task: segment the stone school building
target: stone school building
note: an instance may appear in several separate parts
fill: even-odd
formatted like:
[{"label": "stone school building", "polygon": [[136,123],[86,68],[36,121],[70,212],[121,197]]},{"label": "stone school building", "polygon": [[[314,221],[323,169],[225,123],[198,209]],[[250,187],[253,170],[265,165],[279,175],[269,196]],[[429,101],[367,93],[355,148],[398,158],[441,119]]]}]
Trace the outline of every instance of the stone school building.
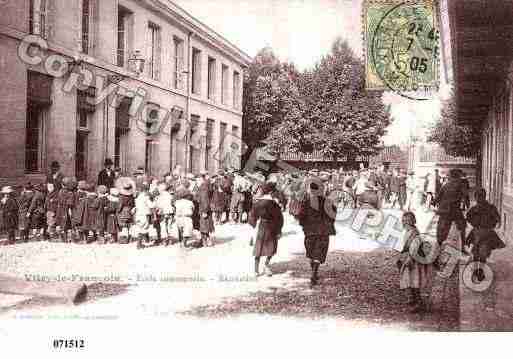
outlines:
[{"label": "stone school building", "polygon": [[161,175],[178,165],[186,172],[214,171],[227,166],[224,159],[230,157],[230,167],[237,165],[238,151],[241,147],[243,72],[252,59],[223,37],[169,0],[19,0],[2,2],[0,14],[0,178],[1,183],[28,181],[37,182],[43,179],[52,161],[59,161],[64,174],[83,179],[94,180],[105,159],[110,158],[128,175],[141,165],[150,175]]}]

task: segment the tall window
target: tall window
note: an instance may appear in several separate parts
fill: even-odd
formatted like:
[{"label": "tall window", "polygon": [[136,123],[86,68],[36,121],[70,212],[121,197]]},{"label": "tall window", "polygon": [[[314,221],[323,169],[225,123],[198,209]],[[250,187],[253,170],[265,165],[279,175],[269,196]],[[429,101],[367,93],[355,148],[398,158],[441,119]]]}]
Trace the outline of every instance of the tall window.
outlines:
[{"label": "tall window", "polygon": [[208,98],[211,100],[215,100],[216,84],[216,60],[213,58],[209,57],[208,60]]},{"label": "tall window", "polygon": [[130,122],[129,111],[131,104],[131,100],[127,98],[124,98],[116,109],[115,130],[115,140],[114,144],[115,148],[114,161],[116,167],[120,167],[122,171],[126,172],[128,165],[128,143],[130,128]]},{"label": "tall window", "polygon": [[29,103],[27,110],[26,131],[25,162],[25,168],[27,173],[39,172],[43,168],[44,146],[45,146],[44,141],[45,140],[44,133],[45,132],[44,123],[45,109],[35,103]]},{"label": "tall window", "polygon": [[173,38],[174,52],[173,50],[174,58],[173,85],[175,89],[183,89],[183,80],[182,72],[183,74],[184,56],[184,41],[176,37]]},{"label": "tall window", "polygon": [[117,65],[125,68],[129,52],[131,49],[131,44],[130,40],[132,35],[132,13],[125,8],[119,7],[118,10],[117,38],[118,42],[117,51]]},{"label": "tall window", "polygon": [[222,71],[221,92],[221,103],[225,105],[229,104],[228,103],[228,77],[229,73],[228,66],[227,66],[223,64],[222,67]]},{"label": "tall window", "polygon": [[81,38],[82,42],[82,52],[86,54],[89,52],[90,40],[90,27],[91,9],[91,5],[90,0],[82,0],[82,34]]},{"label": "tall window", "polygon": [[200,87],[201,89],[201,51],[197,49],[193,48],[192,53],[192,93],[196,94],[200,94],[201,92]]},{"label": "tall window", "polygon": [[240,107],[240,76],[239,72],[235,71],[234,70],[233,77],[233,107],[237,109],[241,108]]},{"label": "tall window", "polygon": [[47,0],[30,0],[29,5],[29,30],[30,34],[38,35],[46,39],[47,19]]},{"label": "tall window", "polygon": [[149,77],[156,80],[160,80],[160,55],[161,51],[160,32],[160,28],[155,24],[150,22],[148,25],[149,44],[148,55],[148,73]]},{"label": "tall window", "polygon": [[25,169],[27,173],[36,172],[40,171],[45,168],[45,149],[46,145],[45,126],[45,120],[47,116],[48,109],[51,105],[51,98],[52,78],[43,74],[37,72],[27,71],[27,101],[25,145]]}]

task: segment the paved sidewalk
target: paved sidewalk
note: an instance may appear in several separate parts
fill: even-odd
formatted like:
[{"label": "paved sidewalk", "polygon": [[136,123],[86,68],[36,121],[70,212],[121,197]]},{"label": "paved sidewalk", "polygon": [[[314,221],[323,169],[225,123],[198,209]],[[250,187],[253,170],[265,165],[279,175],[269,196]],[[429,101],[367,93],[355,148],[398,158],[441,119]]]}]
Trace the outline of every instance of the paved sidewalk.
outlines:
[{"label": "paved sidewalk", "polygon": [[[513,330],[513,286],[511,285],[513,278],[513,248],[509,244],[506,248],[496,251],[492,254],[489,265],[493,273],[493,280],[489,288],[482,292],[477,292],[470,289],[465,286],[464,281],[460,280],[460,330],[465,331],[509,331]],[[464,266],[460,266],[461,272],[463,272]]]}]

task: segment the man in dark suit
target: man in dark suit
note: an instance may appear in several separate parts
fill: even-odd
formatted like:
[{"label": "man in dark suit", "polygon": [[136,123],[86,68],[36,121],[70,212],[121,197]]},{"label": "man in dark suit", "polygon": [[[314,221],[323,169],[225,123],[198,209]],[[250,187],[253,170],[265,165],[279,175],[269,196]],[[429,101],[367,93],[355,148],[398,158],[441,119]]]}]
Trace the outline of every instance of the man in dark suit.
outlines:
[{"label": "man in dark suit", "polygon": [[105,186],[110,189],[114,187],[115,177],[115,173],[113,169],[113,162],[110,158],[106,158],[104,162],[104,166],[105,168],[100,171],[98,175],[98,186],[102,186],[101,185]]},{"label": "man in dark suit", "polygon": [[55,191],[59,191],[62,187],[62,180],[64,177],[60,170],[60,166],[59,162],[53,160],[50,167],[50,171],[47,176],[47,183],[51,183],[54,184]]}]

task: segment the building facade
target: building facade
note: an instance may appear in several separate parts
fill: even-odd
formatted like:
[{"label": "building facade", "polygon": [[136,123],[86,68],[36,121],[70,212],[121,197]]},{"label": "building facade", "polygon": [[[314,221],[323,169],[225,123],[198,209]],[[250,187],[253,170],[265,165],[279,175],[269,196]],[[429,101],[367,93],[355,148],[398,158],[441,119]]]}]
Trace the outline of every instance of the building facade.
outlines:
[{"label": "building facade", "polygon": [[242,120],[243,72],[252,59],[227,40],[170,1],[164,0],[20,0],[4,2],[0,15],[0,74],[4,84],[0,88],[0,181],[4,183],[43,179],[51,161],[59,161],[64,174],[93,181],[106,158],[112,158],[122,172],[129,174],[141,166],[151,175],[162,175],[178,166],[185,172],[214,171],[223,167],[236,167],[240,162]]},{"label": "building facade", "polygon": [[445,66],[444,73],[449,82],[453,83],[457,109],[457,122],[473,126],[481,133],[481,142],[476,162],[478,181],[487,191],[490,201],[497,206],[502,216],[501,231],[504,239],[508,239],[513,233],[513,72],[512,64],[513,58],[511,14],[513,13],[513,1],[509,0],[496,1],[484,0],[466,1],[442,0],[439,7],[442,27],[441,31],[442,47]]}]

